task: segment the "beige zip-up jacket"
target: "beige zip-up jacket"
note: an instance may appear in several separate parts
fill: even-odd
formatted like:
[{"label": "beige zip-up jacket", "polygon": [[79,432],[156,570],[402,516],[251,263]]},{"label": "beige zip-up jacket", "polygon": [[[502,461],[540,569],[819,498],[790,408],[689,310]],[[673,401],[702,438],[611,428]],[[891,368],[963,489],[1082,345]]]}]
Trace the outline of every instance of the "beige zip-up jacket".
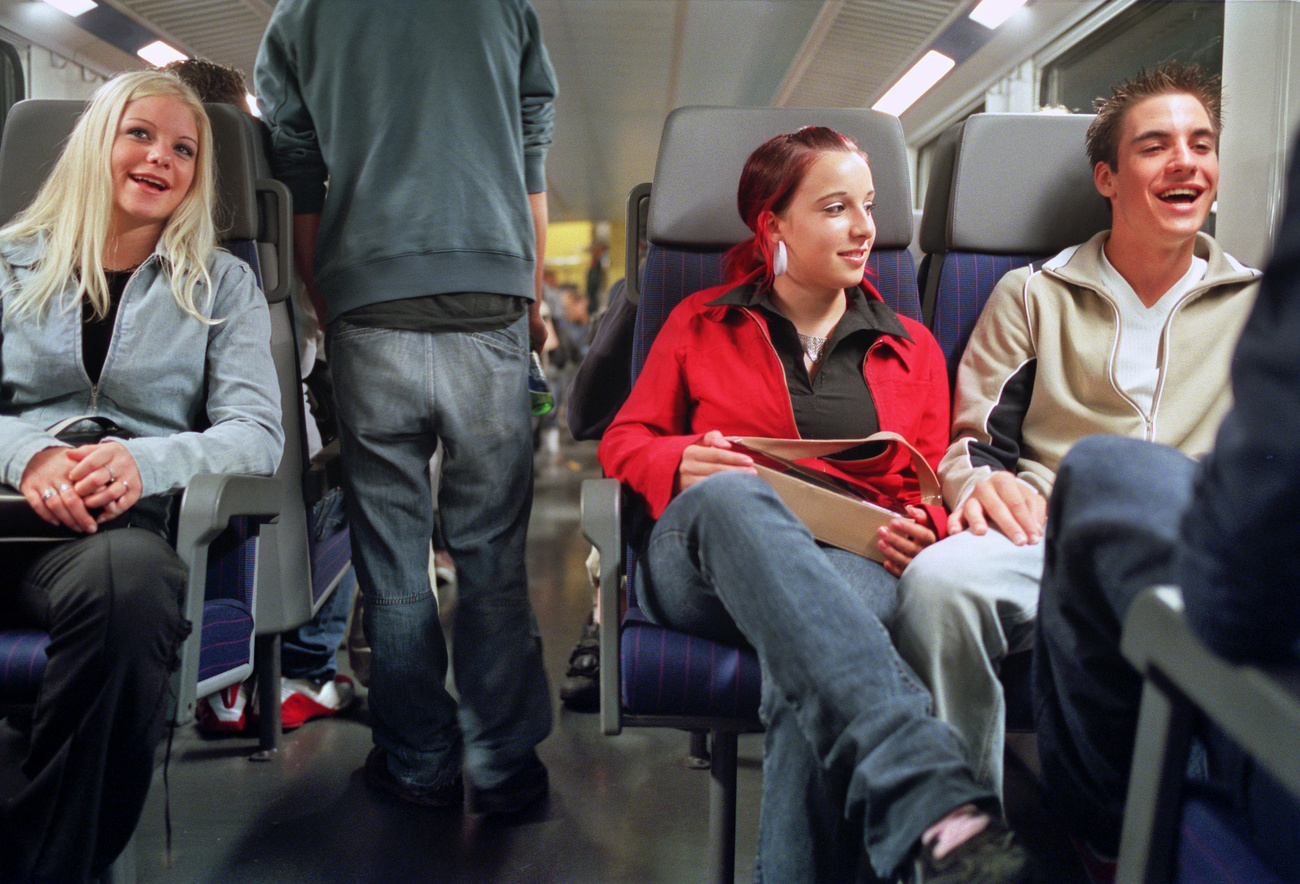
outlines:
[{"label": "beige zip-up jacket", "polygon": [[1025,266],[1001,278],[979,318],[959,365],[954,404],[953,440],[939,467],[945,502],[955,511],[979,482],[1001,468],[1010,471],[1048,497],[1060,462],[1073,443],[1091,434],[1112,434],[1164,443],[1197,458],[1211,449],[1217,427],[1231,405],[1229,374],[1232,353],[1254,300],[1260,273],[1229,257],[1208,234],[1197,234],[1196,254],[1207,261],[1206,277],[1186,292],[1171,312],[1161,336],[1158,380],[1149,420],[1115,381],[1115,362],[1120,330],[1118,302],[1101,282],[1100,255],[1108,230],[1047,260],[1039,271]]}]

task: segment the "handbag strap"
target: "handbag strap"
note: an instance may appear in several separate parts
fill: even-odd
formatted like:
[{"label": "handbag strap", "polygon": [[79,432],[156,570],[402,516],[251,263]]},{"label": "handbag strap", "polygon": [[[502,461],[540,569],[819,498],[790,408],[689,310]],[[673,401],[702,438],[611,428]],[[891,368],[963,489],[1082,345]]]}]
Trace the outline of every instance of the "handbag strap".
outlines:
[{"label": "handbag strap", "polygon": [[728,441],[744,447],[780,463],[790,469],[803,473],[810,472],[805,468],[801,467],[794,461],[812,458],[823,458],[870,442],[882,442],[904,446],[909,452],[919,482],[922,502],[942,507],[942,499],[938,477],[924,456],[905,437],[890,431],[881,431],[864,438],[827,440],[777,439],[761,437],[728,437]]},{"label": "handbag strap", "polygon": [[102,429],[105,435],[130,435],[113,420],[102,415],[91,415],[87,414],[65,418],[50,426],[46,431],[57,439],[65,432],[75,425],[84,421],[88,421],[97,424]]}]

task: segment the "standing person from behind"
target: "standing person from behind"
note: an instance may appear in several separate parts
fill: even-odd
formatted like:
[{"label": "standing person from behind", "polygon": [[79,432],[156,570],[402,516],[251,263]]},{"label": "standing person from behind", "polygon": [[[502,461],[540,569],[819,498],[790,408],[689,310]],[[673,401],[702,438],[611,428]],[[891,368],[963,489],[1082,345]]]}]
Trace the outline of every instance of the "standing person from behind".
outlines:
[{"label": "standing person from behind", "polygon": [[[255,70],[257,93],[272,134],[272,165],[295,197],[295,243],[301,273],[327,326],[327,350],[335,384],[354,558],[366,599],[365,628],[372,650],[369,702],[375,745],[364,767],[370,786],[420,806],[461,807],[463,770],[472,811],[509,814],[537,807],[548,793],[547,774],[534,749],[552,726],[537,623],[528,598],[524,548],[532,495],[532,449],[527,382],[529,337],[540,347],[545,335],[538,304],[546,221],[544,161],[551,137],[556,87],[534,10],[523,0],[441,4],[342,0],[280,0],[268,25]],[[459,706],[445,688],[448,657],[427,570],[435,517],[427,464],[440,441],[445,451],[438,502],[448,548],[457,565],[459,598],[453,628]]]},{"label": "standing person from behind", "polygon": [[[213,219],[213,150],[208,118],[193,92],[172,75],[150,71],[121,75],[98,89],[33,203],[0,233],[0,388],[0,480],[20,489],[37,516],[70,532],[66,543],[0,543],[0,566],[12,577],[0,591],[0,619],[34,625],[49,632],[48,663],[39,689],[21,790],[0,806],[0,880],[77,882],[100,877],[131,839],[152,779],[155,749],[174,706],[167,675],[178,666],[177,649],[191,628],[179,606],[187,574],[169,534],[171,499],[199,473],[273,474],[283,449],[279,394],[270,352],[270,321],[264,297],[247,265],[217,248]],[[98,443],[71,447],[46,431],[55,422],[92,413],[118,426]]]},{"label": "standing person from behind", "polygon": [[1209,235],[1200,233],[1218,191],[1219,83],[1196,68],[1170,63],[1116,86],[1087,132],[1087,148],[1097,190],[1111,203],[1112,227],[1048,260],[1041,269],[1015,269],[998,283],[976,325],[958,369],[952,442],[938,470],[950,511],[949,536],[919,554],[899,583],[899,616],[893,628],[900,653],[930,687],[937,714],[963,735],[980,781],[1001,790],[1005,724],[1004,697],[996,672],[1005,655],[1030,645],[1038,602],[1047,503],[1060,461],[1077,439],[1096,433],[1161,442],[1196,458],[1206,453],[1231,402],[1229,371],[1232,349],[1252,305],[1259,274],[1228,256]]}]

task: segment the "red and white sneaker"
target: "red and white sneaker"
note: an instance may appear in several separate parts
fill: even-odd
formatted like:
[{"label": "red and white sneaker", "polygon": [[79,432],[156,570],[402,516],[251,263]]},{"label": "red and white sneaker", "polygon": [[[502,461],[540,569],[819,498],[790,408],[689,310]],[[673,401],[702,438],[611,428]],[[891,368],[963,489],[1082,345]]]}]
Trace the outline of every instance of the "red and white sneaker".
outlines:
[{"label": "red and white sneaker", "polygon": [[217,692],[199,699],[196,706],[196,726],[200,732],[211,734],[235,733],[244,731],[248,725],[249,691],[247,683],[240,683],[224,688]]},{"label": "red and white sneaker", "polygon": [[281,678],[281,715],[282,729],[286,731],[294,729],[312,719],[333,715],[351,705],[355,698],[355,687],[350,677],[339,674],[332,680],[319,683],[310,679]]}]

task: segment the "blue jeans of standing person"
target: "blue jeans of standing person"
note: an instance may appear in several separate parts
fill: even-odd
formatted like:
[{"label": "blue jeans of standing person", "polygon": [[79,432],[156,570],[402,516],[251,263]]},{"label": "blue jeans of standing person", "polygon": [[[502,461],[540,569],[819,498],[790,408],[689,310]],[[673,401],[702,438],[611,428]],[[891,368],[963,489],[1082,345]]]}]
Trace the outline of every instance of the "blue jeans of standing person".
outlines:
[{"label": "blue jeans of standing person", "polygon": [[[360,327],[339,318],[329,326],[328,351],[334,378],[354,560],[366,602],[364,626],[373,653],[368,702],[375,745],[387,752],[390,772],[410,789],[427,790],[448,785],[463,769],[474,786],[492,789],[532,760],[535,745],[550,732],[551,712],[538,626],[528,597],[525,546],[533,486],[530,414],[526,383],[528,334],[526,316],[500,331],[437,333]],[[427,570],[435,518],[428,465],[439,441],[445,447],[438,501],[447,548],[458,568],[458,605],[453,629],[454,671],[460,706],[444,686],[449,659]]]},{"label": "blue jeans of standing person", "polygon": [[[284,677],[322,682],[333,680],[337,673],[337,652],[344,638],[357,582],[355,568],[348,568],[330,596],[321,606],[310,621],[281,636],[281,670]],[[333,488],[312,507],[312,541],[321,541],[334,536],[347,527],[342,489]]]},{"label": "blue jeans of standing person", "polygon": [[885,624],[896,607],[896,580],[877,563],[851,553],[821,546],[762,479],[738,472],[724,472],[690,487],[671,502],[650,533],[639,573],[640,600],[645,613],[661,625],[726,643],[753,646],[759,658],[764,682],[760,714],[767,729],[756,879],[775,881],[851,881],[863,847],[876,874],[887,877],[909,856],[924,829],[961,804],[994,802],[994,794],[976,784],[954,731],[930,715],[930,697],[895,651]]}]

